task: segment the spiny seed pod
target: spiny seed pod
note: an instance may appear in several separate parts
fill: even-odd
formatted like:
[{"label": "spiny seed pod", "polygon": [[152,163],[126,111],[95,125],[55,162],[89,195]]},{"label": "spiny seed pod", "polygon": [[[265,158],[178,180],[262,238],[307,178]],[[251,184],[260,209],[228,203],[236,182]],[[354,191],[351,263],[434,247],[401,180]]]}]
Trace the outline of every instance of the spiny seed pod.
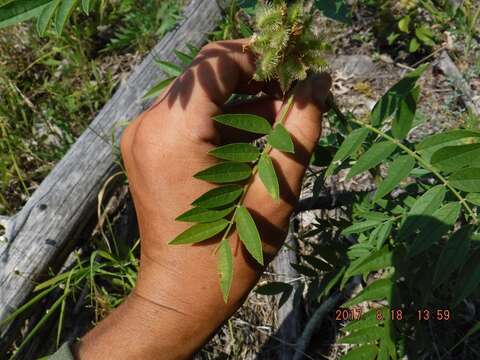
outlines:
[{"label": "spiny seed pod", "polygon": [[290,88],[293,82],[297,80],[306,79],[308,71],[318,72],[323,71],[327,68],[327,64],[322,55],[325,45],[323,39],[315,34],[312,29],[313,13],[307,12],[303,0],[297,0],[288,7],[284,0],[274,0],[275,2],[259,5],[256,11],[255,31],[248,45],[257,56],[255,79],[261,81],[275,79],[279,81],[282,90],[285,94]]},{"label": "spiny seed pod", "polygon": [[256,15],[256,21],[258,26],[262,29],[272,31],[276,31],[280,29],[282,25],[282,10],[278,7],[274,7],[268,4],[257,8]]}]

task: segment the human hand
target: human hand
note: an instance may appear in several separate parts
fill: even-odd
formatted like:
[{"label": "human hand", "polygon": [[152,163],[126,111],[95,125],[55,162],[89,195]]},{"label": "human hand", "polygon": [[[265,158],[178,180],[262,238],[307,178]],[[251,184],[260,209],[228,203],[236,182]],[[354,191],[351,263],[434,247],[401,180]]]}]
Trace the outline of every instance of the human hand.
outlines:
[{"label": "human hand", "polygon": [[[215,186],[197,179],[192,175],[218,162],[207,153],[215,147],[227,143],[253,140],[245,133],[221,125],[212,120],[212,116],[222,113],[250,113],[263,116],[273,123],[282,106],[282,101],[272,96],[258,98],[242,104],[224,105],[232,93],[255,94],[261,91],[272,93],[275,86],[251,80],[255,66],[253,54],[244,50],[245,40],[212,43],[203,48],[190,67],[169,87],[155,104],[127,127],[121,141],[121,149],[138,218],[141,240],[141,264],[136,287],[132,295],[117,309],[81,340],[76,352],[81,359],[121,359],[134,358],[184,359],[190,357],[242,303],[261,275],[264,268],[254,261],[242,246],[234,254],[234,276],[228,304],[224,302],[220,289],[216,257],[213,252],[218,242],[214,239],[194,245],[168,245],[169,241],[187,228],[188,224],[174,221],[176,217],[187,210],[193,200]],[[321,118],[330,85],[329,75],[322,74],[301,83],[297,88],[293,104],[284,124],[291,135],[295,146],[295,154],[287,154],[273,149],[270,153],[280,182],[280,199],[277,203],[271,198],[258,176],[254,178],[243,203],[253,215],[261,236],[266,264],[274,257],[284,241],[290,215],[299,195],[304,172],[321,132]],[[229,239],[234,250],[238,235],[234,233]]]}]

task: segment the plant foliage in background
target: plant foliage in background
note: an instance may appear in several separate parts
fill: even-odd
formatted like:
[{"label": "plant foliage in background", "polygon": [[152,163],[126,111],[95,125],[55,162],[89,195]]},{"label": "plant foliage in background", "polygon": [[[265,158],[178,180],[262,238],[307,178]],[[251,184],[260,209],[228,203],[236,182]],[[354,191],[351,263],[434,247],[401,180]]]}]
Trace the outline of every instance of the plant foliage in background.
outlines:
[{"label": "plant foliage in background", "polygon": [[80,1],[76,0],[14,0],[0,6],[0,28],[12,25],[33,18],[37,19],[36,23],[37,29],[40,34],[44,34],[48,27],[52,25],[57,34],[61,34],[66,23],[72,12],[80,8],[87,16],[92,10],[97,8],[101,10],[105,7],[105,0],[98,1],[96,0],[84,0]]},{"label": "plant foliage in background", "polygon": [[399,1],[385,0],[358,0],[359,4],[367,5],[376,19],[375,31],[378,38],[394,48],[402,48],[411,53],[427,53],[440,46],[445,39],[445,31],[456,33],[459,38],[466,38],[467,51],[469,51],[473,37],[478,33],[477,26],[479,19],[480,9],[474,5],[475,0],[456,1],[440,0],[403,0]]},{"label": "plant foliage in background", "polygon": [[140,2],[133,0],[113,1],[99,0],[12,0],[0,4],[0,29],[27,20],[36,19],[36,30],[42,37],[50,28],[56,35],[61,35],[68,20],[75,12],[87,15],[98,14],[102,20],[108,4],[115,8],[117,12],[125,15],[119,28],[111,40],[107,50],[122,48],[137,47],[143,44],[153,35],[157,38],[161,37],[168,31],[175,26],[179,19],[179,12],[183,1],[152,1]]},{"label": "plant foliage in background", "polygon": [[[307,306],[316,310],[328,298],[341,293],[352,283],[361,282],[364,290],[342,303],[344,308],[370,310],[342,326],[343,337],[337,342],[352,346],[344,359],[398,359],[405,355],[416,358],[431,356],[433,342],[439,346],[434,350],[444,358],[456,356],[455,350],[480,329],[471,313],[472,300],[480,297],[480,253],[477,208],[480,204],[480,132],[473,128],[460,128],[429,136],[417,144],[410,142],[409,134],[422,120],[415,114],[421,91],[417,82],[425,70],[424,65],[407,74],[379,100],[368,118],[357,119],[350,113],[343,115],[334,104],[328,117],[333,133],[320,140],[311,164],[322,167],[322,172],[311,175],[314,179],[313,197],[318,198],[325,180],[345,175],[349,179],[369,173],[376,185],[376,191],[352,193],[347,202],[338,203],[339,217],[318,218],[309,231],[298,235],[311,253],[301,256],[300,263],[291,265],[302,275],[302,285],[295,292],[291,283],[273,282],[257,288],[258,294],[281,295],[280,306],[292,295],[301,299],[305,289]],[[199,173],[197,177],[220,185],[194,201],[191,208],[176,219],[195,224],[175,239],[174,243],[192,243],[223,234],[217,251],[222,293],[226,302],[232,281],[232,251],[226,239],[235,226],[247,249],[258,262],[262,264],[261,240],[252,217],[242,203],[252,175],[257,172],[273,199],[279,196],[278,181],[268,153],[273,146],[283,151],[293,151],[290,137],[282,125],[282,115],[274,128],[264,119],[247,114],[235,115],[226,114],[214,118],[219,123],[268,136],[267,148],[261,150],[248,143],[227,144],[212,150],[211,154],[222,162]],[[77,316],[68,312],[69,301],[91,290],[89,298],[99,318],[122,301],[134,286],[138,264],[138,243],[126,250],[115,244],[114,254],[97,249],[85,260],[80,259],[66,272],[38,285],[31,300],[11,315],[8,322],[37,303],[48,304],[48,310],[19,346],[20,351],[54,315],[58,316],[57,339],[58,344],[66,318]],[[238,3],[232,2],[224,22],[211,38],[253,37],[252,48],[259,56],[259,70],[262,66],[262,54],[270,54],[259,79],[269,71],[269,77],[279,79],[288,73],[282,80],[287,95],[290,83],[304,76],[305,66],[316,66],[295,55],[285,73],[281,65],[297,46],[293,42],[308,36],[296,30],[302,21],[308,22],[310,15],[295,2],[297,17],[291,16],[283,3],[277,1],[256,10],[251,0]],[[415,52],[430,51],[442,40],[439,35],[453,23],[470,39],[474,38],[480,11],[471,0],[464,1],[449,9],[446,1],[399,1],[361,0],[381,15],[377,37],[388,37],[391,45]],[[67,34],[65,25],[70,15],[85,13],[84,2],[25,0],[0,1],[0,27],[36,17],[38,31]],[[122,2],[123,9],[132,13],[132,18],[122,23],[127,30],[116,31],[108,48],[117,49],[140,45],[145,31],[163,33],[155,21],[138,21],[143,17],[135,15],[130,1]],[[188,47],[175,53],[182,66],[157,59],[158,66],[169,76],[147,93],[144,98],[154,98],[189,65],[199,49]],[[314,4],[326,17],[349,24],[354,15],[343,0],[318,1]],[[1,145],[12,156],[10,127],[3,127]],[[89,13],[101,13],[104,2],[88,1]],[[273,15],[263,25],[250,20],[255,16]],[[45,66],[60,66],[57,58],[41,59]],[[163,17],[172,26],[176,10]],[[277,52],[270,45],[283,37]],[[16,94],[20,91],[10,83],[6,89]],[[52,302],[45,303],[48,294],[57,295]],[[328,45],[316,37],[320,50]],[[256,42],[264,36],[270,44]],[[12,111],[1,108],[3,116]],[[22,118],[30,117],[22,108]],[[313,61],[324,62],[320,56]]]}]

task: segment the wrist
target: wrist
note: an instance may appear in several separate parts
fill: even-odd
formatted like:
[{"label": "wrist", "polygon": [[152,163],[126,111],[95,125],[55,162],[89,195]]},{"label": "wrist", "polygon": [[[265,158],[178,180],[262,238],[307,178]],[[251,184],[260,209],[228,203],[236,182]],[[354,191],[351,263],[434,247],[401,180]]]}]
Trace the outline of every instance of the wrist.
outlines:
[{"label": "wrist", "polygon": [[190,319],[184,314],[178,313],[173,309],[150,301],[134,291],[123,303],[80,340],[73,348],[75,357],[81,360],[88,359],[113,359],[117,360],[138,358],[153,359],[160,357],[165,360],[176,359],[189,359],[196,349],[189,345],[189,340],[182,332],[182,328],[179,324],[191,323]]}]

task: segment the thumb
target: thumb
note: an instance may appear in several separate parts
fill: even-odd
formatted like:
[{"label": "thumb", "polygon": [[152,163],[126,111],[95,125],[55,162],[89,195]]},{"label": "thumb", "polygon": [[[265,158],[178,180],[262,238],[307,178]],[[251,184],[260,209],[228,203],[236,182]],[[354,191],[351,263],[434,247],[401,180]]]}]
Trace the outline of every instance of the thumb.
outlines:
[{"label": "thumb", "polygon": [[[292,158],[307,167],[311,154],[314,150],[321,134],[322,126],[322,114],[328,110],[326,105],[327,99],[330,93],[331,79],[327,73],[319,73],[311,76],[297,85],[294,95],[292,106],[284,121],[284,126],[290,133],[295,146],[295,152]],[[275,158],[278,151],[273,150],[271,155]]]},{"label": "thumb", "polygon": [[324,73],[310,77],[297,85],[290,111],[287,113],[284,125],[291,135],[294,146],[294,154],[286,153],[273,149],[269,154],[273,162],[280,186],[280,201],[275,201],[270,197],[258,174],[256,176],[245,199],[245,205],[255,212],[256,221],[260,222],[260,228],[268,229],[261,238],[268,241],[266,245],[264,241],[264,251],[268,254],[273,255],[282,243],[277,235],[275,241],[268,239],[276,229],[286,229],[290,215],[294,208],[299,196],[303,177],[311,155],[315,148],[321,134],[322,124],[322,114],[327,110],[325,103],[328,96],[332,80],[328,74]]}]

